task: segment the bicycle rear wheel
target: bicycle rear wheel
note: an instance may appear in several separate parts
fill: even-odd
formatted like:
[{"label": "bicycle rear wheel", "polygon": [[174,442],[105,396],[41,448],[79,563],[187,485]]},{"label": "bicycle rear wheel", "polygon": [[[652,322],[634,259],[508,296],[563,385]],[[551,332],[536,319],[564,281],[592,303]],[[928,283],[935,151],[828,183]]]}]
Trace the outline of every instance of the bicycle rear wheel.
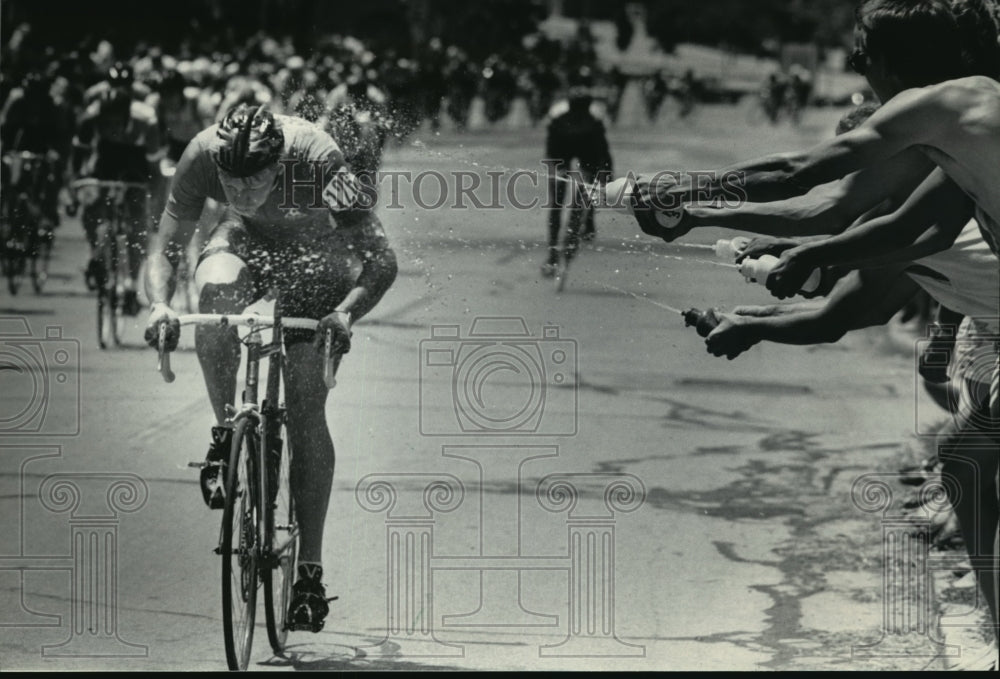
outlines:
[{"label": "bicycle rear wheel", "polygon": [[230,670],[245,670],[248,665],[252,646],[258,582],[260,548],[257,537],[259,502],[255,477],[260,441],[256,430],[249,419],[243,419],[238,423],[234,432],[225,485],[225,504],[223,512],[223,529],[221,550],[222,562],[222,598],[224,637],[227,662]]},{"label": "bicycle rear wheel", "polygon": [[42,294],[44,286],[48,279],[49,263],[51,255],[53,235],[52,236],[51,232],[37,235],[38,240],[32,263],[31,272],[33,287],[36,294]]},{"label": "bicycle rear wheel", "polygon": [[266,533],[270,535],[271,567],[264,568],[263,581],[266,626],[272,650],[277,654],[283,653],[287,638],[287,618],[297,562],[299,535],[293,498],[291,493],[290,476],[292,452],[282,412],[281,425],[274,434],[267,434],[268,487]]}]

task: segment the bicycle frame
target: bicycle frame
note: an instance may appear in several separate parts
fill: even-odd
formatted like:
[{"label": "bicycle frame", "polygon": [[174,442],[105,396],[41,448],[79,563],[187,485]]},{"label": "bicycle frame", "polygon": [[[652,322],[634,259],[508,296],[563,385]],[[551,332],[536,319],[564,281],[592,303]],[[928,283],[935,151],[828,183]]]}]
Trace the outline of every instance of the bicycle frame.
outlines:
[{"label": "bicycle frame", "polygon": [[[230,669],[244,669],[252,646],[257,587],[263,586],[268,637],[274,651],[283,653],[287,631],[286,608],[295,566],[299,535],[288,471],[292,463],[293,446],[282,447],[281,432],[286,412],[280,401],[285,358],[284,327],[316,329],[317,321],[306,319],[281,319],[279,302],[274,316],[199,314],[181,316],[180,323],[250,328],[250,332],[239,340],[248,348],[241,407],[227,404],[226,410],[234,429],[226,483],[226,500],[215,553],[222,557],[224,641]],[[174,380],[165,346],[167,324],[159,325],[159,369],[167,383]],[[331,333],[327,330],[324,374],[332,378]],[[251,614],[233,624],[233,610],[242,606],[234,596],[234,588]],[[269,364],[263,402],[260,401],[260,364],[265,358]],[[271,340],[265,345],[261,334],[266,329],[272,329]],[[239,531],[238,548],[234,547],[234,535]],[[247,532],[253,533],[245,545],[243,538]],[[235,572],[241,575],[234,586]],[[283,490],[284,502],[278,496]],[[234,570],[233,559],[239,560]]]},{"label": "bicycle frame", "polygon": [[118,346],[120,342],[118,326],[123,302],[118,293],[119,282],[130,278],[130,255],[129,230],[125,225],[125,206],[129,190],[140,189],[144,191],[143,213],[148,213],[149,205],[148,187],[145,183],[87,178],[71,182],[70,189],[78,195],[82,189],[92,188],[98,192],[93,204],[100,204],[103,223],[98,232],[97,255],[103,262],[107,280],[98,282],[98,341],[103,350],[106,346],[104,339],[104,312],[109,312],[109,322],[113,343]]}]

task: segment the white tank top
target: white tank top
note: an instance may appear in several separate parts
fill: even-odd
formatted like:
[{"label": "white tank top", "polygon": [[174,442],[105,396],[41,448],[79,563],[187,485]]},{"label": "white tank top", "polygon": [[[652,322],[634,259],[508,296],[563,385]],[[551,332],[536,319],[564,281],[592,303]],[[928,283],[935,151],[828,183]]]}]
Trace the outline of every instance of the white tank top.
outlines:
[{"label": "white tank top", "polygon": [[941,304],[954,311],[980,320],[993,332],[1000,332],[1000,260],[984,239],[977,222],[974,218],[963,228],[951,248],[914,261],[906,270],[907,274]]}]

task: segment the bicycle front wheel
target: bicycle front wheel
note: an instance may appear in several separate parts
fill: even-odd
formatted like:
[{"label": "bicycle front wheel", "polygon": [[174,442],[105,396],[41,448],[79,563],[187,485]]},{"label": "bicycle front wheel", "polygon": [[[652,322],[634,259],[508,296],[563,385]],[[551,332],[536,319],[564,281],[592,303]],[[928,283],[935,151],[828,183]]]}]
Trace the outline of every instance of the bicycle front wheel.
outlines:
[{"label": "bicycle front wheel", "polygon": [[257,528],[260,512],[255,476],[260,444],[259,437],[252,421],[244,418],[238,423],[234,432],[226,479],[221,553],[222,559],[222,597],[224,636],[227,661],[230,670],[245,670],[248,666],[252,643],[255,618],[260,546],[257,539]]},{"label": "bicycle front wheel", "polygon": [[297,562],[299,534],[290,481],[292,450],[284,422],[278,429],[266,435],[267,445],[266,462],[268,470],[267,477],[267,517],[265,534],[270,536],[270,567],[264,569],[263,580],[266,625],[272,650],[277,654],[283,654],[288,634],[287,618]]}]

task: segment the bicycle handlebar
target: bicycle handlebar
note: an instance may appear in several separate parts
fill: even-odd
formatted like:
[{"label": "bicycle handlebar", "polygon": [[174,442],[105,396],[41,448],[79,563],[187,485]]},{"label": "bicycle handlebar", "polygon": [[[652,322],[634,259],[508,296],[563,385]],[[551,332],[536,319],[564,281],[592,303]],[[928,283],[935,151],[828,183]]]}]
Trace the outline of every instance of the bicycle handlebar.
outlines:
[{"label": "bicycle handlebar", "polygon": [[[234,315],[216,314],[187,314],[179,317],[179,325],[209,325],[243,327],[262,329],[275,326],[277,320],[273,317],[254,314],[238,314]],[[158,344],[158,364],[157,368],[167,383],[172,383],[176,377],[170,367],[169,352],[165,350],[167,322],[162,322],[159,327]],[[332,359],[332,331],[328,330],[325,337],[324,366],[324,382],[329,390],[336,386],[334,361]],[[316,330],[319,322],[313,319],[290,317],[283,317],[279,320],[283,328]]]}]

